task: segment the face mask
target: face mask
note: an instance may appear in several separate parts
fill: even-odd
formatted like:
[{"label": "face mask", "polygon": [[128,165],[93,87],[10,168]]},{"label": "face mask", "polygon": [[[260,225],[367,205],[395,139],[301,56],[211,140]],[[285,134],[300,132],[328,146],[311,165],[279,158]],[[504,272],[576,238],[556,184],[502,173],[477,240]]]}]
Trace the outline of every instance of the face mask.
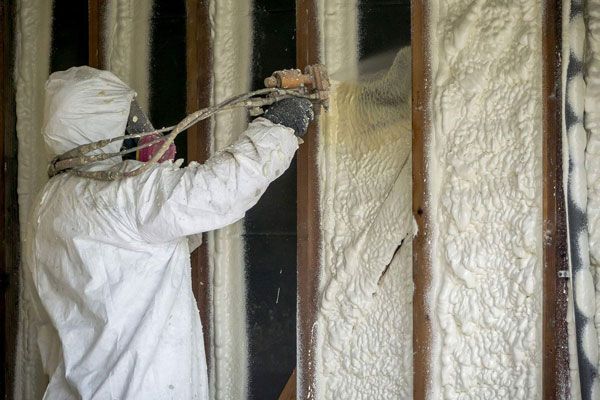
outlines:
[{"label": "face mask", "polygon": [[[127,124],[127,131],[129,134],[133,134],[145,132],[150,132],[155,130],[147,117],[141,109],[141,108],[135,99],[131,104],[130,112]],[[163,144],[162,140],[150,146],[139,150],[136,153],[137,160],[144,162],[148,161],[159,151]],[[175,144],[171,144],[168,149],[158,161],[159,162],[163,162],[169,160],[174,160],[176,155],[176,148]],[[146,136],[139,139],[136,144],[132,143],[133,146],[141,146],[154,141],[162,137],[162,134],[158,133],[154,135]],[[134,142],[132,139],[127,142]]]}]

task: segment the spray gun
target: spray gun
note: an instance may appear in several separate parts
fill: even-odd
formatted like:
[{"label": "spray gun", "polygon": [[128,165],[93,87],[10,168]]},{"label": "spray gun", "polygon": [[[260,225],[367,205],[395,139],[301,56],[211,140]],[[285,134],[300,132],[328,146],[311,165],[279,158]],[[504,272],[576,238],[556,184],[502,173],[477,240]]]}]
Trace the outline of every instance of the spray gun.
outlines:
[{"label": "spray gun", "polygon": [[270,88],[289,89],[302,91],[314,101],[323,105],[327,110],[328,106],[330,83],[325,65],[317,64],[306,66],[303,74],[299,69],[295,69],[276,71],[269,77],[264,80],[264,84],[266,88]]},{"label": "spray gun", "polygon": [[[66,171],[71,171],[79,176],[100,180],[110,181],[139,175],[149,168],[154,163],[158,162],[169,149],[178,135],[195,124],[220,112],[242,107],[247,109],[252,117],[263,114],[263,108],[283,99],[293,97],[301,97],[311,100],[317,107],[321,105],[327,110],[328,106],[330,84],[326,67],[320,64],[306,66],[303,74],[299,69],[282,70],[274,72],[271,76],[265,79],[265,88],[244,94],[232,97],[214,106],[199,110],[187,116],[176,125],[148,132],[136,133],[104,140],[79,146],[65,153],[54,158],[49,165],[48,173],[50,177]],[[145,149],[158,144],[162,147],[144,164],[131,171],[122,171],[115,169],[100,171],[87,171],[80,168],[94,163]],[[111,143],[125,139],[136,139],[155,135],[168,132],[168,134],[129,149],[114,153],[89,154],[106,146]]]},{"label": "spray gun", "polygon": [[[314,64],[306,67],[303,74],[300,69],[289,69],[276,71],[270,76],[264,79],[264,85],[268,94],[262,98],[250,98],[245,105],[248,109],[251,116],[257,116],[263,113],[263,107],[274,103],[285,98],[294,97],[301,97],[309,99],[315,104],[322,105],[327,111],[329,104],[329,95],[330,83],[327,72],[326,67],[320,64]],[[260,90],[252,93],[262,92]]]}]

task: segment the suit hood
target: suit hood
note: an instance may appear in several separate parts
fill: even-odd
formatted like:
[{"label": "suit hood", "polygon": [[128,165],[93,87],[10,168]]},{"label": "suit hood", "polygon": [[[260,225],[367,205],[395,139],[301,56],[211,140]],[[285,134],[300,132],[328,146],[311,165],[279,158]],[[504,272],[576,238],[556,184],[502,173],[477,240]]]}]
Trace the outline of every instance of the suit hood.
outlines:
[{"label": "suit hood", "polygon": [[[42,133],[49,152],[53,157],[81,145],[123,135],[126,127],[131,102],[135,96],[135,92],[109,71],[98,70],[87,66],[81,66],[51,74],[46,84],[46,90],[44,119],[42,127]],[[121,147],[123,141],[115,141],[97,152],[117,152]]]}]

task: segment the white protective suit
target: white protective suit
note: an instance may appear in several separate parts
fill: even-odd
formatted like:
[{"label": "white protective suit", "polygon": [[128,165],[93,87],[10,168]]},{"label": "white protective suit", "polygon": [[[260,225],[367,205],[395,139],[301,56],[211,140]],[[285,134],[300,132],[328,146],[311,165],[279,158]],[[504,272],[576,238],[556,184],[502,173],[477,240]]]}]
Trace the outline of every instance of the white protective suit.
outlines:
[{"label": "white protective suit", "polygon": [[[38,333],[44,367],[51,378],[44,399],[179,399],[208,399],[207,376],[201,322],[191,286],[189,246],[187,236],[223,227],[240,219],[257,201],[270,183],[287,169],[298,146],[293,130],[260,118],[252,123],[236,142],[201,165],[194,163],[183,170],[169,162],[157,165],[139,176],[111,182],[89,180],[67,173],[52,177],[37,199],[30,222],[26,255],[36,289],[49,319]],[[111,73],[86,67],[79,67],[52,74],[47,84],[44,137],[51,153],[58,154],[79,145],[123,134],[134,92]],[[135,168],[139,162],[128,161],[115,168]],[[122,143],[113,143],[106,151],[117,151]],[[107,168],[117,162],[109,162],[93,168]]]}]

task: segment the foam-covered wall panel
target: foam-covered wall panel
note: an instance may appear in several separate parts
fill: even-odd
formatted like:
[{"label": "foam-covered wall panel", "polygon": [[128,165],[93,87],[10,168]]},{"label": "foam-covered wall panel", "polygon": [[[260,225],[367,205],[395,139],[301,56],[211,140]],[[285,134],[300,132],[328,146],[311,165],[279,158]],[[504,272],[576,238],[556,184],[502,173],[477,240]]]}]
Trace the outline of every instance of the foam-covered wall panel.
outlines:
[{"label": "foam-covered wall panel", "polygon": [[433,236],[432,251],[433,279],[429,302],[431,308],[434,344],[431,353],[431,399],[535,399],[541,397],[541,302],[542,244],[541,81],[541,3],[533,0],[502,2],[487,0],[443,0],[431,3],[430,28],[430,47],[432,79],[430,165],[429,185]]},{"label": "foam-covered wall panel", "polygon": [[410,50],[404,48],[389,71],[359,83],[344,82],[338,85],[332,98],[330,111],[322,121],[320,158],[322,238],[321,300],[318,312],[317,372],[318,382],[318,398],[328,399],[345,398],[362,399],[385,398],[409,398],[412,392],[412,257],[411,166],[410,73]]},{"label": "foam-covered wall panel", "polygon": [[321,227],[321,270],[319,284],[320,299],[317,314],[317,340],[315,346],[315,379],[318,399],[339,399],[411,398],[412,390],[412,245],[413,223],[411,211],[411,187],[410,49],[402,49],[389,69],[359,81],[357,2],[319,1],[321,57],[335,81],[329,111],[321,115],[318,157]]},{"label": "foam-covered wall panel", "polygon": [[[47,180],[46,170],[47,162],[46,149],[40,133],[44,108],[44,86],[49,72],[52,17],[52,1],[42,2],[30,0],[22,0],[18,2],[16,16],[16,53],[15,68],[18,151],[18,194],[20,227],[22,249],[27,245],[24,241],[29,211],[35,196]],[[32,281],[23,260],[20,267],[19,322],[17,341],[15,383],[14,395],[17,400],[37,399],[42,397],[47,383],[47,378],[44,374],[37,345],[38,322],[42,311],[41,305],[32,291]]]},{"label": "foam-covered wall panel", "polygon": [[151,21],[153,5],[153,0],[108,0],[106,4],[103,32],[104,44],[104,58],[105,64],[104,68],[112,72],[136,91],[138,102],[144,111],[148,112],[149,90],[150,41],[152,26]]}]

